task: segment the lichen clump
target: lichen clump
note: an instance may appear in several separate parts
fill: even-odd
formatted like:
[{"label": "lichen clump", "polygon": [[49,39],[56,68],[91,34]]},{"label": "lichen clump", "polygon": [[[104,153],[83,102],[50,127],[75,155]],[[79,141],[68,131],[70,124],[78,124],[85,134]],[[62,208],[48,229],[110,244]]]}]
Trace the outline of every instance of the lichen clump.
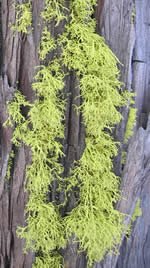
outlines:
[{"label": "lichen clump", "polygon": [[[125,99],[121,94],[121,84],[119,80],[119,72],[117,68],[117,59],[105,43],[103,38],[95,33],[96,22],[92,16],[97,0],[71,0],[67,18],[65,0],[46,0],[45,9],[40,13],[45,24],[39,48],[39,56],[44,63],[48,54],[52,51],[54,55],[52,60],[47,64],[40,66],[32,86],[36,93],[37,97],[34,103],[30,103],[17,91],[14,98],[14,102],[9,104],[9,114],[8,123],[16,123],[13,139],[14,145],[19,146],[21,142],[30,147],[32,152],[32,164],[27,168],[26,175],[28,179],[27,189],[30,193],[29,201],[26,207],[27,223],[26,227],[18,227],[18,236],[26,239],[26,249],[30,248],[38,253],[33,267],[46,268],[59,268],[63,266],[63,259],[57,250],[65,247],[66,243],[74,232],[74,241],[78,241],[80,250],[87,252],[89,267],[93,262],[102,260],[106,252],[110,252],[119,242],[124,229],[122,214],[115,210],[113,205],[120,197],[118,189],[118,179],[112,171],[112,159],[117,153],[116,145],[111,136],[112,126],[120,121],[122,117],[118,110],[119,107],[125,104]],[[60,160],[63,155],[63,149],[61,141],[64,137],[64,127],[63,123],[66,101],[63,97],[64,80],[65,74],[63,70],[64,65],[70,71],[75,71],[80,82],[80,92],[83,102],[79,109],[83,116],[83,122],[86,128],[85,150],[81,158],[70,173],[70,177],[65,178],[67,190],[77,185],[79,192],[79,199],[75,208],[63,218],[59,209],[60,205],[49,201],[47,197],[51,183],[56,179],[58,183],[62,181],[61,175],[63,170]],[[47,26],[54,20],[56,28],[63,19],[66,24],[64,33],[54,40]],[[27,32],[27,27],[32,25],[30,19],[28,24],[22,17],[15,25],[15,30]],[[26,119],[21,113],[21,105],[31,107]],[[26,3],[19,6],[19,12],[25,8]],[[61,47],[61,54],[58,58],[57,46]]]}]

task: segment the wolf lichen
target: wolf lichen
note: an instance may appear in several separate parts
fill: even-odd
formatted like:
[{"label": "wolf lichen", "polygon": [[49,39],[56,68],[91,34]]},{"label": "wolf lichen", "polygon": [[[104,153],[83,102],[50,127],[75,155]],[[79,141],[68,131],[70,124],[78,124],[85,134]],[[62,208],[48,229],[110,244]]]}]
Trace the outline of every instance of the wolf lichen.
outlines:
[{"label": "wolf lichen", "polygon": [[139,198],[136,203],[136,205],[130,220],[127,230],[126,234],[127,236],[127,238],[129,238],[132,230],[132,227],[134,223],[137,219],[138,216],[139,218],[142,214],[142,210],[140,206],[141,201],[140,198]]},{"label": "wolf lichen", "polygon": [[[121,234],[123,230],[122,217],[120,213],[113,208],[113,202],[117,201],[119,197],[117,177],[112,172],[112,157],[117,154],[116,144],[112,140],[111,136],[106,129],[111,130],[111,125],[119,123],[121,116],[116,107],[124,104],[124,100],[117,90],[122,87],[118,79],[118,71],[115,58],[113,54],[105,44],[103,38],[95,34],[95,22],[89,16],[88,23],[84,23],[88,12],[86,8],[88,2],[80,1],[71,1],[72,15],[71,23],[66,26],[66,31],[62,37],[63,41],[60,40],[62,47],[64,41],[64,46],[62,54],[62,62],[71,70],[76,70],[78,76],[80,80],[80,93],[83,100],[83,104],[80,108],[86,128],[86,147],[82,156],[73,171],[73,176],[69,178],[71,185],[78,185],[80,180],[79,192],[80,190],[80,200],[78,206],[72,210],[64,220],[65,222],[67,235],[68,239],[71,233],[75,233],[75,241],[79,241],[81,250],[86,250],[88,257],[89,265],[92,265],[94,260],[99,261],[102,259],[106,251],[110,251],[120,240]],[[91,16],[92,11],[92,7],[89,11]]]},{"label": "wolf lichen", "polygon": [[133,129],[136,123],[136,110],[137,112],[136,108],[130,107],[129,110],[128,120],[127,122],[125,134],[124,138],[124,142],[127,143],[128,141],[132,136],[134,132],[133,133]]},{"label": "wolf lichen", "polygon": [[135,106],[135,102],[134,97],[135,97],[135,93],[129,93],[129,111],[128,118],[126,126],[126,129],[124,137],[124,142],[127,143],[130,138],[131,138],[134,133],[134,127],[136,124],[136,115],[137,109],[133,106]]},{"label": "wolf lichen", "polygon": [[25,3],[21,4],[14,2],[13,4],[15,8],[16,12],[16,17],[15,24],[10,24],[12,30],[15,31],[25,33],[29,33],[31,31],[32,19],[31,2],[31,0],[27,0]]},{"label": "wolf lichen", "polygon": [[136,16],[136,7],[134,3],[132,7],[131,20],[131,24],[134,25]]},{"label": "wolf lichen", "polygon": [[52,50],[56,48],[55,40],[54,39],[51,35],[46,26],[43,31],[42,38],[41,36],[41,41],[39,49],[39,53],[40,57],[41,60],[45,60],[47,54]]},{"label": "wolf lichen", "polygon": [[12,150],[9,157],[9,160],[7,169],[6,178],[5,178],[7,182],[8,182],[11,176],[11,171],[13,160],[15,155],[13,150]]},{"label": "wolf lichen", "polygon": [[132,223],[133,222],[137,219],[135,218],[138,217],[142,215],[142,209],[140,208],[140,204],[141,200],[139,198],[138,201],[137,201],[135,209],[131,218]]},{"label": "wolf lichen", "polygon": [[61,20],[66,19],[67,19],[65,15],[64,14],[64,10],[68,10],[67,9],[64,5],[65,0],[52,0],[54,1],[50,0],[46,0],[45,7],[44,11],[42,13],[41,11],[41,16],[44,20],[45,21],[48,23],[49,23],[53,20],[55,20],[56,24],[56,26],[58,26]]},{"label": "wolf lichen", "polygon": [[[95,261],[100,261],[106,252],[110,252],[119,242],[124,228],[123,223],[123,215],[114,209],[113,205],[120,197],[118,189],[118,179],[112,171],[112,159],[117,153],[117,147],[111,136],[112,126],[120,122],[121,116],[117,108],[125,104],[125,98],[120,95],[121,87],[119,80],[119,72],[117,68],[116,57],[106,45],[103,38],[95,33],[96,21],[92,17],[97,0],[74,0],[70,1],[68,17],[65,16],[66,9],[64,0],[46,0],[45,8],[41,14],[45,25],[41,41],[39,55],[43,62],[50,51],[54,50],[54,57],[48,64],[40,66],[32,86],[38,96],[32,105],[17,91],[13,103],[9,103],[9,125],[13,121],[16,125],[13,138],[13,143],[18,146],[22,142],[31,148],[32,154],[32,164],[27,168],[26,175],[28,182],[27,188],[30,192],[29,201],[26,207],[27,223],[26,227],[19,227],[17,232],[20,238],[26,238],[26,249],[30,248],[38,253],[33,267],[48,268],[60,268],[63,264],[63,258],[58,253],[58,249],[65,248],[66,243],[74,232],[75,241],[79,242],[80,250],[87,252],[89,267]],[[74,209],[64,217],[60,214],[60,204],[54,204],[47,198],[52,181],[57,180],[58,184],[62,181],[61,175],[63,170],[60,160],[64,154],[61,142],[64,137],[64,118],[66,101],[63,96],[64,80],[65,74],[63,70],[65,65],[69,71],[76,71],[77,77],[80,83],[80,92],[83,102],[79,108],[83,116],[83,122],[86,128],[86,146],[81,159],[77,162],[69,177],[65,178],[67,182],[65,191],[77,185],[80,196]],[[60,21],[65,19],[66,25],[63,34],[54,39],[50,34],[47,26],[53,19],[55,26],[59,25]],[[26,119],[21,113],[20,106],[30,106],[30,110]],[[58,58],[57,46],[61,47],[61,54]],[[23,27],[22,25],[24,20],[20,18],[19,27]]]}]

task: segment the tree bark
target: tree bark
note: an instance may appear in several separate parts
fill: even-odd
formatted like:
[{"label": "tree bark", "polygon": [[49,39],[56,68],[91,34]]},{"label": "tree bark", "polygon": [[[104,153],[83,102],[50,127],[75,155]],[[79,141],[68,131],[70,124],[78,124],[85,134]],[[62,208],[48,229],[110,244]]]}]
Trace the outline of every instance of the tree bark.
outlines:
[{"label": "tree bark", "polygon": [[[150,5],[149,0],[136,1],[128,0],[99,0],[95,13],[97,24],[96,33],[103,35],[108,45],[116,55],[121,63],[119,66],[121,73],[121,80],[124,84],[123,89],[129,91],[133,90],[136,94],[135,103],[137,110],[137,123],[134,132],[134,137],[130,141],[127,147],[124,143],[124,137],[129,110],[127,106],[121,110],[124,120],[116,127],[114,135],[116,140],[121,142],[118,152],[118,155],[114,162],[114,170],[121,178],[121,189],[125,198],[116,205],[117,209],[132,216],[138,198],[140,198],[143,215],[136,220],[132,228],[129,241],[123,235],[119,248],[120,256],[111,255],[107,257],[100,263],[94,265],[95,268],[138,268],[149,268],[149,242],[150,222],[148,209],[150,205],[149,191],[150,187],[149,182],[149,168],[150,163],[149,159],[150,153],[149,147],[150,127],[150,120],[148,121],[150,93],[149,94],[150,66],[150,51],[149,38],[150,32],[149,28],[150,24]],[[17,226],[24,225],[25,220],[24,211],[25,205],[28,200],[28,193],[24,192],[25,167],[32,161],[30,149],[23,145],[18,149],[13,147],[11,139],[13,134],[13,128],[8,127],[4,129],[3,124],[8,117],[7,101],[12,101],[14,93],[17,87],[32,103],[35,97],[32,88],[32,84],[35,72],[35,66],[40,64],[38,53],[38,48],[43,26],[40,14],[44,6],[45,1],[41,0],[32,0],[33,31],[28,35],[20,33],[13,34],[8,24],[15,21],[15,12],[12,6],[13,0],[0,0],[0,268],[28,268],[33,266],[35,256],[33,252],[29,251],[27,256],[23,253],[24,241],[17,238],[16,233]],[[74,160],[78,160],[82,155],[85,145],[84,141],[85,135],[85,129],[82,123],[82,114],[78,115],[74,109],[74,104],[79,106],[82,100],[75,97],[79,95],[78,82],[74,73],[71,73],[66,77],[64,93],[70,96],[67,104],[66,111],[64,151],[67,156],[63,160],[64,172],[64,176],[68,176],[70,167],[72,167]],[[87,263],[85,254],[77,254],[77,244],[74,245],[70,242],[63,253],[65,262],[65,268],[87,268]],[[11,169],[11,175],[9,181],[6,178],[9,160],[12,149],[16,152]],[[74,208],[76,198],[73,192],[63,213],[64,214]],[[127,150],[128,146],[128,154],[124,171],[121,162],[122,150]],[[63,29],[64,24],[56,30],[52,24],[51,30],[55,36]],[[53,198],[55,201],[55,189],[56,185],[53,185]],[[63,193],[60,193],[59,200],[63,202]],[[125,225],[129,225],[129,217],[126,217]],[[66,0],[66,7],[69,1]],[[18,1],[22,4],[22,0]]]}]

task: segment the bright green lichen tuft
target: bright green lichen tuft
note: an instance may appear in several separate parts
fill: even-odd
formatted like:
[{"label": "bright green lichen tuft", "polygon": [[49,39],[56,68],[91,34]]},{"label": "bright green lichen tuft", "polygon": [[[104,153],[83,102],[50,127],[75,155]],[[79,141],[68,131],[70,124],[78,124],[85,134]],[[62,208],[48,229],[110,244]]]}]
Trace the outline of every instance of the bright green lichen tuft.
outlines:
[{"label": "bright green lichen tuft", "polygon": [[140,217],[142,214],[142,209],[140,208],[140,204],[141,200],[139,198],[136,203],[135,209],[132,215],[130,222],[128,226],[128,229],[126,233],[127,235],[127,237],[131,234],[132,226],[135,221],[136,221],[137,217]]},{"label": "bright green lichen tuft", "polygon": [[[119,197],[118,188],[118,182],[117,178],[112,172],[112,159],[117,153],[117,148],[110,135],[111,129],[111,125],[119,123],[121,116],[116,108],[125,103],[125,101],[118,92],[117,89],[120,89],[121,85],[118,79],[118,70],[116,64],[116,60],[113,54],[105,44],[103,38],[94,33],[95,22],[89,18],[89,23],[86,23],[80,15],[84,17],[88,14],[87,3],[79,1],[74,1],[71,3],[72,13],[72,19],[66,29],[66,31],[60,42],[62,46],[64,41],[64,47],[62,55],[62,62],[71,70],[76,70],[80,80],[80,90],[83,103],[80,108],[82,112],[85,126],[86,126],[86,147],[82,157],[76,165],[73,176],[69,179],[72,186],[80,184],[79,188],[80,194],[80,200],[78,206],[69,213],[65,220],[67,234],[68,240],[71,233],[75,233],[75,240],[79,241],[81,250],[86,250],[88,258],[89,265],[92,265],[93,261],[100,261],[103,257],[105,253],[113,248],[119,243],[124,226],[122,224],[122,215],[113,208],[113,203],[117,201]],[[77,6],[80,5],[80,13]],[[90,14],[92,9],[88,10]]]},{"label": "bright green lichen tuft", "polygon": [[122,153],[121,160],[121,164],[124,165],[125,165],[126,162],[127,152],[123,151]]},{"label": "bright green lichen tuft", "polygon": [[41,40],[39,51],[40,58],[41,60],[45,60],[46,56],[49,52],[55,48],[56,48],[55,40],[54,39],[51,35],[46,26],[43,31],[43,34]]},{"label": "bright green lichen tuft", "polygon": [[142,215],[142,211],[140,207],[140,199],[137,200],[139,201],[137,201],[135,209],[132,216],[131,220],[133,223],[136,219],[136,217],[138,217]]},{"label": "bright green lichen tuft", "polygon": [[12,150],[9,157],[8,167],[7,168],[6,181],[9,181],[11,175],[11,171],[13,160],[15,155],[13,150]]},{"label": "bright green lichen tuft", "polygon": [[61,268],[65,267],[63,265],[63,261],[61,256],[56,252],[54,252],[53,255],[49,254],[48,255],[44,254],[43,255],[42,257],[36,257],[36,261],[34,265],[33,264],[32,268],[49,268],[53,267],[57,268]]},{"label": "bright green lichen tuft", "polygon": [[136,7],[134,3],[132,7],[131,20],[131,24],[134,25],[136,16]]},{"label": "bright green lichen tuft", "polygon": [[26,211],[28,214],[27,223],[27,227],[21,228],[23,227],[19,227],[17,232],[20,238],[25,238],[27,242],[25,251],[29,248],[35,251],[40,253],[40,252],[46,256],[51,255],[51,259],[53,259],[51,253],[56,250],[56,245],[58,249],[59,248],[64,247],[66,242],[64,238],[64,228],[62,222],[62,220],[59,214],[54,208],[53,204],[43,201],[43,194],[39,195],[41,196],[37,196],[37,194],[32,192],[30,195],[30,199],[27,205]]},{"label": "bright green lichen tuft", "polygon": [[49,23],[53,20],[55,20],[56,24],[56,26],[58,26],[61,20],[66,19],[66,18],[64,14],[64,10],[67,10],[67,8],[65,8],[64,4],[64,0],[46,0],[45,7],[44,11],[41,14],[41,16],[44,20],[45,21]]},{"label": "bright green lichen tuft", "polygon": [[15,24],[12,24],[10,25],[12,30],[17,32],[28,33],[31,31],[32,19],[31,4],[31,0],[27,0],[24,4],[15,3],[13,4],[15,8],[16,12],[16,19]]},{"label": "bright green lichen tuft", "polygon": [[[64,101],[59,98],[59,95],[64,85],[63,80],[64,74],[59,70],[57,60],[46,66],[42,66],[36,77],[41,82],[34,82],[33,87],[37,92],[37,98],[33,105],[28,103],[18,91],[16,92],[14,102],[9,104],[9,115],[8,122],[16,123],[13,139],[13,143],[18,146],[21,141],[28,146],[30,146],[32,153],[32,165],[28,166],[26,173],[26,179],[29,178],[27,188],[30,192],[29,202],[26,207],[27,221],[26,219],[27,227],[18,227],[18,237],[26,239],[26,249],[30,248],[49,257],[46,258],[51,262],[46,264],[43,258],[38,257],[36,263],[39,268],[40,259],[43,264],[42,268],[48,267],[50,264],[54,263],[54,257],[49,256],[58,248],[65,246],[65,235],[63,221],[59,213],[58,209],[54,207],[53,203],[48,201],[47,195],[52,181],[58,179],[58,181],[63,169],[61,165],[57,160],[63,155],[61,142],[55,138],[62,139],[64,136],[64,127],[61,122],[63,118],[64,105]],[[28,114],[28,119],[24,118],[21,113],[21,106],[23,105],[32,106]],[[55,78],[51,73],[55,71]],[[56,267],[55,265],[50,267]]]},{"label": "bright green lichen tuft", "polygon": [[[48,25],[44,28],[39,51],[40,58],[44,63],[49,52],[53,50],[54,58],[46,65],[38,66],[38,71],[32,86],[38,96],[32,105],[17,91],[13,103],[9,103],[9,114],[8,123],[16,125],[14,133],[13,142],[17,146],[22,142],[31,148],[32,154],[32,164],[28,167],[26,172],[27,188],[30,192],[29,201],[26,207],[27,226],[18,228],[18,236],[26,239],[26,249],[30,248],[38,253],[33,267],[44,268],[62,268],[63,261],[57,250],[64,246],[74,232],[75,241],[79,242],[80,250],[87,252],[89,266],[95,261],[100,261],[104,256],[106,252],[110,252],[112,248],[117,250],[116,246],[120,241],[121,235],[124,229],[123,223],[123,215],[114,209],[114,204],[120,197],[118,189],[118,179],[112,171],[112,159],[117,153],[116,143],[112,140],[111,133],[113,125],[118,123],[122,117],[117,108],[126,103],[125,97],[120,96],[121,86],[115,56],[106,45],[103,38],[95,33],[96,22],[92,17],[97,0],[71,0],[69,8],[70,12],[67,19],[65,15],[67,11],[63,0],[46,0],[46,5],[41,15],[46,25],[55,20],[56,26],[64,19],[66,23],[64,33],[55,40],[50,34]],[[60,205],[49,201],[48,195],[52,181],[57,180],[58,186],[62,180],[61,176],[63,168],[59,161],[63,155],[63,147],[61,142],[64,138],[64,118],[66,102],[63,97],[64,79],[65,75],[62,70],[66,66],[69,71],[76,71],[77,77],[80,82],[80,95],[83,101],[79,108],[83,116],[83,122],[86,128],[86,147],[80,160],[75,163],[75,168],[70,172],[71,176],[63,180],[67,182],[65,192],[71,190],[73,186],[77,187],[80,194],[75,207],[66,217],[62,217],[59,211]],[[26,119],[22,114],[20,109],[24,106],[29,106],[30,110]],[[61,48],[61,54],[58,58],[57,47]]]},{"label": "bright green lichen tuft", "polygon": [[133,107],[130,106],[129,109],[128,121],[127,122],[125,134],[124,138],[124,142],[127,143],[128,141],[132,136],[134,134],[133,129],[136,123],[136,113],[137,109]]}]

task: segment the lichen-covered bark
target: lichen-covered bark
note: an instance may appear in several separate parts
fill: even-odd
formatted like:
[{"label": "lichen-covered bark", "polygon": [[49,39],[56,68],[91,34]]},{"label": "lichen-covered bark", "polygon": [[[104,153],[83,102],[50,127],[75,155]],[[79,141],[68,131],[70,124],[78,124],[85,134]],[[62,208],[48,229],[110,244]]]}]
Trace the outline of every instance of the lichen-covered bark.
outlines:
[{"label": "lichen-covered bark", "polygon": [[136,221],[132,224],[131,233],[128,238],[122,236],[121,244],[118,248],[121,255],[110,255],[104,259],[104,261],[94,267],[99,268],[109,268],[107,267],[115,268],[136,267],[149,268],[149,248],[150,242],[149,238],[150,224],[149,213],[150,197],[149,193],[150,189],[149,172],[150,166],[149,168],[150,160],[149,162],[150,152],[149,146],[150,140],[150,117],[145,131],[141,126],[135,135],[132,139],[130,144],[127,158],[126,165],[123,172],[122,180],[121,184],[122,194],[124,198],[117,205],[117,209],[122,212],[128,215],[125,220],[125,225],[128,226],[136,206],[137,200],[140,199],[140,206],[142,210],[142,216],[136,218]]},{"label": "lichen-covered bark", "polygon": [[[138,268],[149,268],[149,243],[150,222],[148,209],[150,205],[149,192],[149,137],[150,133],[149,124],[146,126],[149,110],[149,79],[150,65],[149,48],[150,4],[148,0],[135,0],[135,2],[131,0],[98,0],[98,6],[95,11],[95,16],[97,20],[97,32],[103,35],[107,43],[116,55],[122,64],[118,64],[121,71],[121,80],[123,81],[125,89],[131,91],[131,87],[136,93],[136,106],[138,110],[137,117],[137,126],[135,130],[135,136],[129,145],[129,151],[126,164],[122,177],[121,188],[126,199],[117,204],[117,208],[125,213],[132,215],[137,199],[141,198],[141,207],[143,212],[143,216],[138,218],[134,224],[131,235],[129,240],[122,236],[122,245],[120,248],[120,256],[109,256],[102,263],[94,265],[97,268],[123,268],[127,267]],[[11,140],[13,132],[13,128],[3,128],[2,124],[7,119],[7,101],[12,99],[17,86],[29,100],[33,101],[35,97],[31,86],[35,72],[34,67],[40,63],[38,53],[38,48],[42,31],[42,22],[40,16],[45,1],[41,0],[32,1],[33,26],[33,30],[31,34],[27,35],[19,33],[13,34],[9,27],[9,23],[15,21],[15,12],[12,6],[12,0],[0,0],[0,117],[0,267],[21,268],[27,268],[31,267],[34,260],[34,253],[30,252],[25,256],[23,252],[24,242],[16,237],[16,227],[25,223],[24,208],[28,198],[28,193],[24,192],[25,167],[31,162],[31,154],[30,149],[23,146],[17,150],[15,147],[15,156],[11,170],[11,176],[8,182],[5,180],[10,153],[12,149],[12,144]],[[79,107],[81,100],[75,97],[79,94],[78,82],[76,78],[75,73],[71,73],[66,79],[64,92],[69,98],[66,109],[66,125],[65,132],[64,151],[67,157],[62,161],[65,169],[64,176],[69,175],[69,170],[75,160],[79,159],[84,149],[84,144],[85,130],[82,121],[82,116],[77,114],[74,109],[74,103]],[[62,253],[65,259],[65,268],[82,268],[86,267],[86,261],[84,253],[77,255],[77,245],[72,245],[71,240],[66,249]],[[121,154],[123,147],[123,142],[128,114],[128,107],[121,110],[124,118],[115,130],[115,138],[122,144],[115,162],[115,170],[117,174],[122,175]],[[75,206],[76,195],[72,194],[67,205],[62,214],[64,214]],[[53,35],[57,35],[63,29],[64,24],[56,30],[52,23],[51,28]],[[52,198],[55,200],[55,183],[53,184]],[[63,193],[60,193],[59,200],[63,202]],[[135,15],[132,19],[134,6],[135,4]],[[146,130],[138,129],[142,125]],[[127,225],[129,221],[129,216],[126,220]],[[69,1],[66,0],[66,7]]]},{"label": "lichen-covered bark", "polygon": [[[118,58],[120,62],[118,66],[120,70],[121,80],[124,83],[123,88],[126,90],[131,91],[132,83],[132,59],[135,42],[135,26],[131,23],[132,11],[134,4],[132,0],[119,1],[115,0],[116,1],[105,0],[107,1],[99,1],[99,4],[96,10],[96,17],[98,22],[97,27],[97,32],[104,36],[106,42]],[[121,145],[118,149],[118,155],[114,161],[115,167],[115,173],[120,176],[122,171],[121,160],[121,156],[123,148],[124,134],[126,129],[126,125],[128,116],[128,111],[129,113],[128,107],[125,107],[120,110],[123,116],[123,120],[121,120],[120,124],[116,127],[114,135],[116,140],[120,141]]]},{"label": "lichen-covered bark", "polygon": [[[27,268],[31,267],[34,260],[34,255],[31,251],[27,256],[23,254],[24,241],[17,238],[16,233],[17,226],[24,225],[25,220],[24,209],[28,199],[28,193],[24,193],[25,168],[31,161],[31,154],[30,149],[23,146],[19,149],[15,148],[15,156],[11,170],[11,176],[8,182],[5,178],[7,171],[10,153],[12,149],[12,144],[11,140],[13,133],[13,128],[8,127],[4,128],[2,125],[8,117],[6,101],[12,101],[14,93],[17,87],[26,96],[28,100],[33,101],[35,97],[32,88],[32,84],[36,66],[40,64],[38,53],[38,48],[43,27],[41,22],[40,13],[44,6],[45,1],[41,0],[32,1],[33,27],[32,33],[28,35],[20,33],[13,34],[9,26],[9,22],[14,23],[15,19],[15,12],[12,4],[13,0],[1,0],[0,36],[1,59],[0,64],[1,69],[0,86],[0,148],[1,158],[0,167],[1,171],[0,176],[0,259],[0,267],[23,268]],[[75,97],[79,95],[78,82],[74,73],[71,73],[66,79],[64,92],[68,98],[66,110],[66,125],[65,132],[64,151],[67,157],[62,161],[65,169],[64,176],[69,175],[69,170],[73,164],[74,160],[78,160],[82,153],[84,148],[84,138],[85,132],[84,127],[81,123],[81,115],[76,113],[74,109],[74,104],[80,106],[80,99]],[[65,260],[65,264],[74,267],[78,267],[77,260],[77,245],[74,246],[70,244],[63,253]],[[63,214],[72,209],[75,205],[75,196],[72,194],[65,209],[62,213]],[[51,25],[51,31],[54,36],[64,29],[64,21],[59,28],[55,29],[53,23]],[[56,186],[54,182],[52,193],[52,197],[55,201],[55,190]],[[60,203],[64,201],[63,193],[59,194]],[[68,0],[65,5],[68,6]],[[83,261],[79,259],[78,263]]]},{"label": "lichen-covered bark", "polygon": [[[9,127],[5,128],[2,125],[7,117],[7,106],[6,102],[12,100],[16,87],[19,86],[19,89],[24,93],[27,98],[32,100],[33,96],[31,85],[33,78],[34,68],[39,62],[37,54],[37,45],[39,41],[39,29],[35,28],[32,34],[28,36],[16,33],[14,36],[9,26],[9,22],[14,22],[15,18],[15,12],[11,0],[7,1],[3,0],[0,3],[1,8],[0,27],[0,43],[1,53],[0,51],[1,58],[0,65],[1,69],[0,84],[0,154],[0,233],[0,268],[12,267],[31,267],[34,259],[34,254],[30,251],[28,255],[24,255],[23,248],[25,242],[17,238],[16,231],[17,226],[24,224],[25,217],[24,216],[24,208],[28,198],[28,193],[24,193],[24,182],[26,165],[30,163],[31,160],[30,149],[23,146],[19,149],[15,148],[15,156],[11,170],[11,176],[8,182],[6,180],[6,175],[10,153],[12,149],[12,144],[11,140],[14,129]],[[33,7],[35,21],[36,19],[38,25],[40,21],[40,10],[43,4],[43,1],[35,1]]]}]

